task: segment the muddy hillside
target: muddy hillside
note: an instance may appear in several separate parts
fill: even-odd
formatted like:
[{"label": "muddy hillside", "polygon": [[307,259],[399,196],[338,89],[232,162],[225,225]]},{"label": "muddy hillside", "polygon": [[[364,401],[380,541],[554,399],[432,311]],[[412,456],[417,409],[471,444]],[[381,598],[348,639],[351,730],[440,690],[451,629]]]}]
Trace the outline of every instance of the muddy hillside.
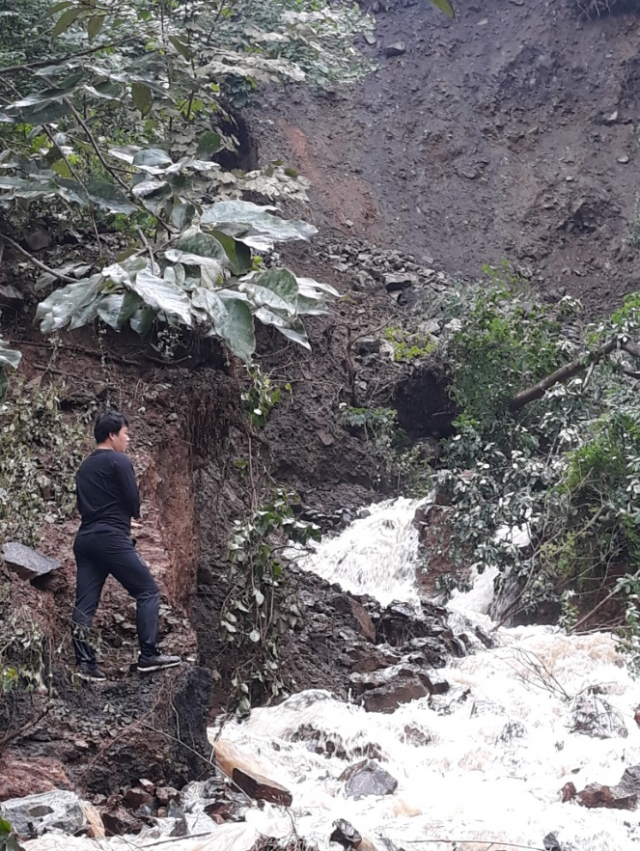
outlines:
[{"label": "muddy hillside", "polygon": [[[301,92],[266,99],[250,121],[262,156],[272,156],[285,145],[291,161],[312,180],[318,224],[343,235],[359,235],[427,257],[461,277],[476,277],[484,263],[497,263],[506,258],[538,272],[547,288],[561,288],[582,298],[593,313],[602,313],[635,285],[639,267],[637,248],[638,210],[639,32],[636,13],[617,3],[615,13],[584,17],[579,0],[560,0],[556,3],[485,0],[458,4],[456,21],[450,22],[422,0],[378,0],[367,5],[376,18],[375,39],[361,40],[361,48],[378,66],[361,87],[337,89],[320,97]],[[280,134],[274,142],[274,123]]]}]

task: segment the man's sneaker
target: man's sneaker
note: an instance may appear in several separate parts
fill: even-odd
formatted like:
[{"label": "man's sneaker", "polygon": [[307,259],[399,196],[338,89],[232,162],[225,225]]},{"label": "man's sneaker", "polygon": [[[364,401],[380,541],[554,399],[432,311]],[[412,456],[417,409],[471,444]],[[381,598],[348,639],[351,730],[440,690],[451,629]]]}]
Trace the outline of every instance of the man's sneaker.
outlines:
[{"label": "man's sneaker", "polygon": [[181,657],[177,656],[163,655],[159,655],[151,657],[140,657],[138,662],[137,669],[140,672],[148,672],[160,670],[180,665],[182,661]]},{"label": "man's sneaker", "polygon": [[76,676],[84,680],[96,682],[103,682],[107,680],[107,678],[103,671],[99,668],[95,662],[81,662]]}]

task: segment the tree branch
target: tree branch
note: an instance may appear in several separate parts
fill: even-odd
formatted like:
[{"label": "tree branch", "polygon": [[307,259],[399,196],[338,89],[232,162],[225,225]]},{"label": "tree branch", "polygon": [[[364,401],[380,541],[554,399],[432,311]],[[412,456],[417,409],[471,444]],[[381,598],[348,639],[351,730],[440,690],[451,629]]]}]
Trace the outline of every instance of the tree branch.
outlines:
[{"label": "tree branch", "polygon": [[556,384],[565,382],[586,369],[591,363],[596,363],[616,349],[623,349],[636,357],[640,357],[640,346],[625,338],[616,336],[607,341],[594,352],[583,354],[533,385],[517,393],[509,402],[510,411],[515,412],[532,402],[543,397],[546,391]]},{"label": "tree branch", "polygon": [[130,36],[119,41],[100,45],[62,58],[43,60],[28,64],[17,65],[0,68],[0,76],[47,67],[52,67],[61,65],[81,57],[94,54],[100,51],[120,46],[127,42],[135,40],[138,36]]},{"label": "tree branch", "polygon": [[72,282],[76,282],[77,279],[60,273],[38,260],[30,254],[12,239],[4,234],[0,234],[0,242],[4,242],[9,245],[21,254],[35,266],[61,280]]}]

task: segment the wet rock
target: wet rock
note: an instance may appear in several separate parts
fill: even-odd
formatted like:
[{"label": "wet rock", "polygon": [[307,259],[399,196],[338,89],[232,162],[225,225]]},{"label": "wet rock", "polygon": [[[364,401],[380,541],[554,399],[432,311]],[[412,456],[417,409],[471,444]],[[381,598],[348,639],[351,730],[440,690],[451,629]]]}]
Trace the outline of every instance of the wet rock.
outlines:
[{"label": "wet rock", "polygon": [[86,805],[74,792],[57,790],[17,799],[9,799],[0,805],[0,817],[10,822],[16,834],[23,839],[32,838],[51,831],[57,831],[71,835],[87,829],[88,825],[85,810]]},{"label": "wet rock", "polygon": [[281,805],[287,807],[291,806],[292,802],[292,796],[290,791],[276,782],[255,772],[251,772],[246,769],[235,768],[232,776],[233,782],[249,796],[255,800],[260,800]]},{"label": "wet rock", "polygon": [[12,754],[5,754],[0,761],[0,802],[11,798],[23,798],[45,792],[51,792],[57,789],[71,789],[71,783],[62,765],[54,760],[46,758],[41,758],[37,760],[26,760]]},{"label": "wet rock", "polygon": [[593,737],[603,739],[619,737],[626,738],[628,733],[624,718],[619,712],[606,701],[597,695],[587,693],[578,695],[573,702],[572,709],[573,720],[572,731]]},{"label": "wet rock", "polygon": [[590,784],[577,794],[578,802],[586,808],[607,808],[633,810],[637,809],[640,792],[640,765],[636,765],[625,770],[619,783],[614,786],[607,786],[596,783]]},{"label": "wet rock", "polygon": [[389,45],[385,48],[385,55],[389,58],[402,55],[406,52],[406,47],[404,42],[400,41]]},{"label": "wet rock", "polygon": [[155,788],[155,793],[159,806],[165,807],[172,801],[179,799],[180,793],[175,788],[168,786]]},{"label": "wet rock", "polygon": [[44,555],[18,542],[8,542],[3,545],[2,555],[6,565],[24,580],[32,580],[48,574],[61,567],[61,563],[54,559]]},{"label": "wet rock", "polygon": [[130,811],[121,806],[107,812],[102,812],[102,819],[106,832],[107,836],[118,836],[126,834],[135,834],[139,833],[143,826],[142,821],[134,816]]},{"label": "wet rock", "polygon": [[565,783],[561,790],[561,800],[563,803],[572,800],[576,797],[577,791],[575,784],[570,781]]},{"label": "wet rock", "polygon": [[339,780],[345,782],[345,792],[348,797],[352,797],[357,800],[372,795],[379,796],[393,794],[397,788],[399,782],[394,778],[376,762],[372,760],[365,760],[348,767],[340,776]]},{"label": "wet rock", "polygon": [[123,802],[128,809],[135,810],[145,806],[151,810],[155,809],[156,801],[153,795],[139,787],[135,787],[128,790],[124,795]]},{"label": "wet rock", "polygon": [[338,819],[333,823],[334,829],[330,836],[330,842],[336,842],[340,844],[345,848],[358,848],[362,842],[362,837],[349,821],[342,819]]},{"label": "wet rock", "polygon": [[418,277],[415,273],[403,272],[401,273],[387,273],[383,275],[383,282],[388,292],[393,292],[406,289],[418,283]]},{"label": "wet rock", "polygon": [[555,833],[549,833],[544,837],[543,842],[543,846],[546,851],[563,851],[560,845]]},{"label": "wet rock", "polygon": [[362,699],[362,704],[367,712],[393,713],[401,705],[429,695],[428,689],[417,677],[397,683],[391,683],[382,688],[367,692]]}]

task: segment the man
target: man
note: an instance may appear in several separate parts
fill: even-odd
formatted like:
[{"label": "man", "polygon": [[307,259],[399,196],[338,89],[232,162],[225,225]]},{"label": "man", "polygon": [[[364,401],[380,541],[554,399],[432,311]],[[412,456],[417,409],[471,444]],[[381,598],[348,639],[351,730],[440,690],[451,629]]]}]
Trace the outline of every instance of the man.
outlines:
[{"label": "man", "polygon": [[91,627],[105,581],[110,574],[135,598],[137,609],[136,619],[140,653],[137,667],[140,672],[153,671],[180,665],[180,657],[162,655],[157,648],[160,594],[158,587],[147,566],[138,554],[131,538],[131,518],[139,518],[140,498],[132,464],[126,453],[129,442],[128,423],[125,416],[114,410],[98,416],[94,430],[97,447],[82,463],[76,476],[77,501],[82,522],[74,543],[74,553],[77,565],[77,583],[76,602],[73,614],[73,644],[81,678],[93,681],[103,681],[107,678],[97,665],[94,650],[89,642]]}]

